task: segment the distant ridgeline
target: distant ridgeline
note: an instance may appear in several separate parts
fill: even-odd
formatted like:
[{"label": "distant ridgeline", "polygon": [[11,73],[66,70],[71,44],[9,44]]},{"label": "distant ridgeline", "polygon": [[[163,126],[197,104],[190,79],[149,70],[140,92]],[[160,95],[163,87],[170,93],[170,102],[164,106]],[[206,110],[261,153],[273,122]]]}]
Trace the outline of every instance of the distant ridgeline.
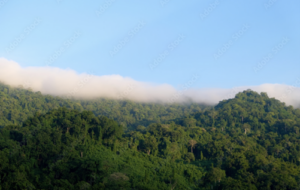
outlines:
[{"label": "distant ridgeline", "polygon": [[19,88],[13,88],[0,82],[0,127],[9,124],[16,124],[21,125],[29,116],[33,116],[37,112],[42,113],[46,113],[51,110],[61,107],[65,107],[71,109],[75,109],[79,111],[87,110],[93,112],[96,116],[103,115],[118,121],[121,125],[130,129],[133,129],[139,125],[143,125],[145,126],[151,123],[158,122],[163,122],[187,115],[193,113],[198,112],[208,106],[197,104],[192,104],[186,105],[176,104],[166,105],[151,103],[139,103],[127,100],[98,99],[96,100],[73,100],[47,95],[43,95],[39,92],[33,92],[30,90]]},{"label": "distant ridgeline", "polygon": [[[1,114],[0,118],[4,125],[0,132],[0,189],[110,189],[162,189],[183,189],[262,189],[284,189],[291,190],[300,188],[300,111],[273,98],[269,98],[266,93],[259,94],[250,90],[239,93],[232,99],[222,101],[216,106],[203,109],[198,105],[171,105],[167,107],[156,104],[144,104],[127,101],[97,100],[91,101],[67,100],[56,97],[47,96],[20,89],[11,89],[7,86],[1,85],[0,92]],[[124,131],[124,125],[133,127]],[[18,125],[8,125],[9,121]]]}]

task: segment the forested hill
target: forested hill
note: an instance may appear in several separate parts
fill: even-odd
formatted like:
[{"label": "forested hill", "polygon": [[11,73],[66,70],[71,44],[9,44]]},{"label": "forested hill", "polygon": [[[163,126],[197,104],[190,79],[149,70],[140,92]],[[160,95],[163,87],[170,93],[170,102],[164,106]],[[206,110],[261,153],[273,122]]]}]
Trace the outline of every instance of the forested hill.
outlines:
[{"label": "forested hill", "polygon": [[[0,131],[0,188],[5,189],[130,189],[140,190],[145,189],[224,189],[229,190],[236,189],[287,190],[300,189],[300,111],[273,98],[269,98],[266,93],[258,93],[248,90],[239,93],[232,99],[221,101],[217,106],[200,109],[199,105],[180,106],[175,104],[165,108],[161,105],[151,104],[141,104],[125,101],[121,101],[112,106],[112,110],[101,115],[102,106],[108,106],[114,101],[108,100],[80,101],[62,99],[57,97],[47,96],[20,89],[11,89],[3,84],[0,96],[2,112],[1,121],[19,123],[18,125],[5,125]],[[16,108],[20,108],[17,119],[24,111],[24,120],[15,121],[14,115]],[[136,125],[129,130],[124,130],[124,121],[128,126]],[[140,113],[147,114],[142,119],[138,117]],[[151,118],[151,113],[155,115],[155,119]],[[127,117],[133,120],[127,121]]]},{"label": "forested hill", "polygon": [[[213,161],[215,165],[226,173],[226,180],[221,181],[218,187],[222,189],[225,187],[233,189],[252,189],[300,189],[300,172],[299,168],[300,162],[300,109],[295,109],[291,106],[285,106],[285,104],[273,98],[269,98],[266,93],[259,94],[251,90],[247,90],[236,95],[234,99],[224,100],[212,109],[197,113],[181,119],[176,119],[176,124],[184,126],[186,131],[193,140],[189,142],[190,148],[194,147],[193,153],[196,159]],[[218,174],[221,180],[222,175]]]},{"label": "forested hill", "polygon": [[207,109],[202,112],[192,114],[184,119],[180,120],[182,125],[189,126],[195,126],[208,127],[212,130],[223,130],[231,128],[240,129],[246,133],[249,132],[252,134],[271,132],[277,133],[281,135],[292,133],[298,134],[300,125],[300,109],[295,109],[291,106],[287,106],[282,102],[273,98],[269,98],[266,93],[257,94],[259,93],[249,90],[239,93],[232,99],[222,101],[212,109]]},{"label": "forested hill", "polygon": [[236,95],[234,99],[225,100],[221,102],[213,108],[181,118],[175,120],[175,124],[186,127],[186,131],[192,131],[190,135],[193,139],[197,141],[196,152],[195,156],[201,157],[200,152],[204,157],[213,158],[217,155],[223,158],[231,151],[234,146],[240,145],[248,148],[239,150],[247,150],[251,146],[258,148],[264,151],[264,156],[268,155],[289,162],[299,164],[300,158],[300,109],[295,109],[291,106],[285,106],[285,104],[273,98],[269,98],[266,93],[259,94],[251,90],[247,90]]},{"label": "forested hill", "polygon": [[147,126],[148,124],[158,122],[163,122],[177,118],[183,117],[185,115],[200,111],[207,106],[196,104],[183,105],[177,104],[166,105],[151,103],[138,103],[126,100],[120,101],[108,99],[86,100],[75,100],[65,99],[48,95],[43,95],[39,92],[34,92],[24,89],[21,87],[17,88],[13,88],[0,82],[0,127],[10,124],[16,124],[21,125],[29,116],[33,116],[37,112],[44,114],[53,109],[64,107],[81,111],[85,110],[92,111],[96,116],[103,115],[113,119],[117,121],[126,128],[133,129],[139,125]]}]

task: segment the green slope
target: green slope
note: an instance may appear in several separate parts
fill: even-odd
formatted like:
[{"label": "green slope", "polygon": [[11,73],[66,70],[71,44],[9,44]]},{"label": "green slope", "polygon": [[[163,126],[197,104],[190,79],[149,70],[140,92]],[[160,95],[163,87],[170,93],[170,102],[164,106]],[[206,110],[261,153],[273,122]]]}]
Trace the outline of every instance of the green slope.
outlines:
[{"label": "green slope", "polygon": [[[98,100],[89,101],[69,100],[47,96],[20,89],[12,89],[2,84],[0,98],[2,98],[0,119],[5,127],[1,129],[0,154],[0,165],[1,185],[3,189],[78,189],[263,189],[300,189],[300,111],[273,98],[269,98],[266,93],[259,94],[250,90],[238,93],[235,98],[222,101],[214,107],[202,109],[201,105],[173,105],[165,107],[157,104],[143,104],[126,101]],[[9,124],[16,122],[19,126]],[[128,126],[129,130],[123,127]],[[27,105],[22,107],[23,103]]]}]

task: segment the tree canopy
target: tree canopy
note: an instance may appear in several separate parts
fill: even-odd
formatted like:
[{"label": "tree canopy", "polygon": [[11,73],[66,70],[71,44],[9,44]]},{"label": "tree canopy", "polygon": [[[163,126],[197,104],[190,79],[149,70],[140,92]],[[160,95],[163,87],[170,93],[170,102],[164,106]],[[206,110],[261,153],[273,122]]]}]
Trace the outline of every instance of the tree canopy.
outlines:
[{"label": "tree canopy", "polygon": [[[70,100],[57,97],[45,96],[22,89],[15,89],[2,85],[0,89],[1,108],[0,117],[2,127],[0,131],[0,189],[271,189],[300,189],[300,111],[273,98],[269,98],[266,93],[259,93],[249,90],[238,93],[235,98],[221,101],[215,106],[211,107],[200,105],[168,105],[135,103],[130,101],[98,100]],[[111,109],[107,112],[102,112],[105,106]],[[139,118],[141,113],[146,117]]]}]

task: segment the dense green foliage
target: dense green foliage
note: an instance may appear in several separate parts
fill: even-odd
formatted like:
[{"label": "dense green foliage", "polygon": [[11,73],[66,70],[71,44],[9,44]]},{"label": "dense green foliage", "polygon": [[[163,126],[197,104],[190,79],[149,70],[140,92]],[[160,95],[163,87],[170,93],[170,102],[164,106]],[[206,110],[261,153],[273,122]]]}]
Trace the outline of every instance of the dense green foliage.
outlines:
[{"label": "dense green foliage", "polygon": [[134,129],[137,125],[142,125],[146,126],[151,123],[162,122],[181,117],[185,115],[201,111],[201,109],[205,107],[204,105],[194,104],[185,105],[175,104],[166,105],[151,103],[138,103],[127,100],[120,101],[107,99],[87,100],[72,100],[59,97],[55,97],[48,95],[44,96],[39,92],[33,92],[29,90],[22,89],[22,87],[17,88],[13,88],[7,85],[0,83],[0,127],[3,126],[13,124],[21,125],[28,117],[33,116],[37,111],[44,114],[55,108],[64,107],[81,111],[85,110],[92,111],[96,116],[103,115],[117,121],[123,126],[130,129]]},{"label": "dense green foliage", "polygon": [[1,157],[0,164],[0,182],[2,189],[66,189],[70,190],[75,189],[130,189],[131,187],[137,189],[169,189],[176,185],[177,189],[189,189],[197,186],[203,175],[202,169],[196,166],[172,162],[159,158],[134,151],[129,149],[127,142],[122,137],[122,127],[116,122],[103,116],[95,117],[92,112],[85,111],[81,113],[75,110],[69,110],[65,108],[51,111],[45,115],[36,115],[26,121],[22,127],[12,125],[4,127],[1,131],[0,152]]},{"label": "dense green foliage", "polygon": [[264,93],[259,94],[250,90],[238,94],[232,99],[223,101],[213,108],[173,121],[168,122],[168,124],[151,124],[146,128],[131,132],[130,138],[133,148],[137,146],[137,150],[143,151],[150,154],[171,160],[184,160],[190,164],[201,165],[208,172],[201,187],[212,187],[216,189],[300,189],[300,145],[300,110],[284,104],[274,98],[270,98]]},{"label": "dense green foliage", "polygon": [[215,166],[225,171],[227,178],[216,185],[223,189],[300,189],[300,169],[299,165],[300,161],[300,136],[299,132],[300,126],[300,109],[295,109],[291,106],[287,106],[274,98],[269,98],[266,93],[259,94],[248,89],[242,93],[238,93],[234,99],[226,100],[222,101],[213,109],[198,113],[186,118],[176,121],[191,129],[202,128],[203,133],[198,136],[195,132],[190,136],[197,141],[194,152],[195,156],[199,159],[203,158],[214,161]]},{"label": "dense green foliage", "polygon": [[[135,103],[128,101],[94,100],[90,101],[68,100],[46,96],[24,90],[16,89],[14,94],[20,93],[19,99],[9,92],[2,89],[0,96],[6,106],[0,105],[2,110],[2,122],[16,121],[8,118],[4,109],[10,109],[12,114],[15,109],[31,98],[32,102],[27,104],[28,111],[23,118],[18,120],[15,125],[7,124],[0,131],[0,184],[3,189],[279,189],[300,189],[300,109],[295,109],[273,98],[269,98],[266,93],[259,94],[250,90],[238,93],[235,98],[222,101],[214,107],[208,107],[204,109],[198,105],[170,105],[166,107],[160,105]],[[152,109],[158,113],[153,113],[158,119],[140,118],[131,111],[138,110],[149,117]],[[100,114],[103,107],[115,102],[110,111]],[[124,108],[130,110],[129,114],[121,113],[116,113]],[[53,107],[44,108],[48,100]],[[117,110],[114,106],[121,106]],[[126,116],[130,120],[123,120]]]}]

